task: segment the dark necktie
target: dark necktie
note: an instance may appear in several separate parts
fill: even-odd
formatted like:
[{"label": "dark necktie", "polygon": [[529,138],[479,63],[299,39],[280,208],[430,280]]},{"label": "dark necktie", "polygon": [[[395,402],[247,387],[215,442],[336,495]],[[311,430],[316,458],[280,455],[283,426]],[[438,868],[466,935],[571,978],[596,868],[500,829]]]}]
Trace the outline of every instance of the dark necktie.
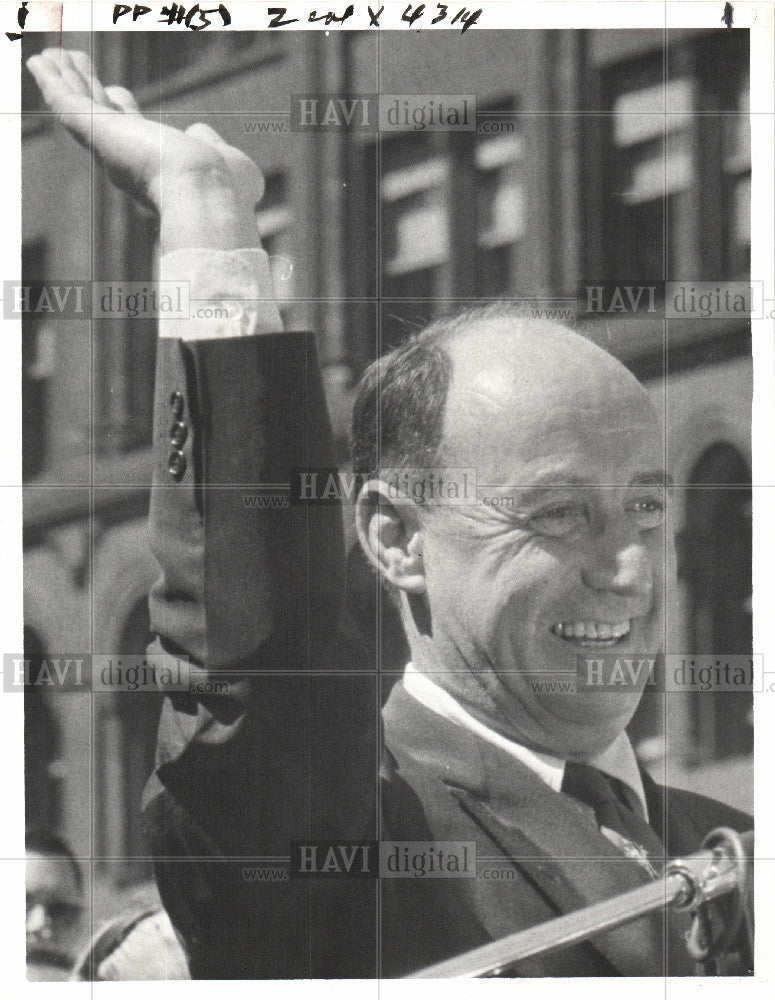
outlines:
[{"label": "dark necktie", "polygon": [[593,810],[599,826],[608,828],[644,850],[655,859],[664,854],[664,848],[659,837],[639,814],[640,809],[637,797],[632,789],[624,783],[605,774],[591,765],[567,762],[560,791],[587,805]]},{"label": "dark necktie", "polygon": [[[641,817],[642,809],[636,794],[631,787],[590,765],[567,762],[560,791],[593,809],[598,825],[614,832],[608,836],[602,828],[601,833],[614,843],[621,852],[635,862],[653,879],[657,879],[665,871],[666,851],[661,839],[652,827]],[[687,975],[692,967],[683,947],[691,922],[689,914],[668,910],[663,913],[657,913],[648,918],[665,944],[664,954],[655,956],[659,967],[675,969],[672,975]],[[658,819],[658,815],[650,808],[651,819]]]}]

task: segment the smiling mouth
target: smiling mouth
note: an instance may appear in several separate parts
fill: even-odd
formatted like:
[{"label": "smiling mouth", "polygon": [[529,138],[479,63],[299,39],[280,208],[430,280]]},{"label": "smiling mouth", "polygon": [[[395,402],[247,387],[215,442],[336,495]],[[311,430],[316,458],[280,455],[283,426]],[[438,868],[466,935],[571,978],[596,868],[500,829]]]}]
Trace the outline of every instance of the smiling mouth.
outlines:
[{"label": "smiling mouth", "polygon": [[630,619],[615,623],[598,621],[569,621],[561,622],[551,626],[550,631],[555,635],[567,642],[577,645],[600,648],[613,646],[629,636],[631,625]]}]

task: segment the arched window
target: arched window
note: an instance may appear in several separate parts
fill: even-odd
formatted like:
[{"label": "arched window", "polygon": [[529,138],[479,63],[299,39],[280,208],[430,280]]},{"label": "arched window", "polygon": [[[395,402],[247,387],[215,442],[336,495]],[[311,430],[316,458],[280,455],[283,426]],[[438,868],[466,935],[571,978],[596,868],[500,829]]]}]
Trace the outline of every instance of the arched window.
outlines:
[{"label": "arched window", "polygon": [[[682,538],[681,569],[687,588],[689,615],[687,632],[691,654],[710,654],[717,656],[752,653],[751,587],[752,583],[752,495],[750,469],[740,452],[729,443],[719,442],[706,449],[695,465],[687,492],[686,528]],[[697,691],[691,694],[692,739],[700,761],[751,753],[753,749],[752,696],[751,692]]]}]

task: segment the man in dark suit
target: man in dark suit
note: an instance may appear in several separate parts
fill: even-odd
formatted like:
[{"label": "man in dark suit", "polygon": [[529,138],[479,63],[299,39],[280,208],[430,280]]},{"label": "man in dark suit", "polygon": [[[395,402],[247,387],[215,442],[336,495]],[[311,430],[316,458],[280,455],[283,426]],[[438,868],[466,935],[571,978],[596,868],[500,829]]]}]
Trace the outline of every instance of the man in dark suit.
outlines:
[{"label": "man in dark suit", "polygon": [[[365,480],[355,510],[360,543],[399,612],[412,658],[381,711],[383,677],[380,644],[361,634],[341,607],[346,585],[340,512],[335,504],[275,506],[258,501],[269,485],[288,482],[291,470],[333,466],[333,451],[312,335],[282,331],[263,253],[250,223],[263,184],[256,168],[204,125],[182,132],[144,120],[127,92],[98,85],[83,56],[55,51],[29,61],[51,108],[124,186],[160,210],[163,279],[189,281],[192,299],[223,302],[224,319],[161,321],[150,530],[162,574],[151,595],[151,617],[161,650],[192,660],[192,689],[166,698],[156,771],[147,791],[146,816],[162,897],[186,946],[194,978],[350,977],[403,974],[656,878],[669,857],[696,850],[712,826],[751,827],[750,818],[702,796],[656,785],[637,763],[625,731],[648,676],[641,673],[627,689],[574,690],[577,658],[650,653],[660,648],[671,579],[665,560],[663,432],[641,386],[616,360],[567,329],[490,310],[439,323],[370,368],[360,385],[353,421],[354,464]],[[516,966],[517,975],[687,975],[695,971],[684,945],[686,918],[672,910],[592,937],[588,942]],[[457,857],[456,877],[374,877],[351,868],[353,853],[376,840],[426,869],[442,850]],[[336,848],[328,868],[287,878],[286,860],[324,850]]]}]

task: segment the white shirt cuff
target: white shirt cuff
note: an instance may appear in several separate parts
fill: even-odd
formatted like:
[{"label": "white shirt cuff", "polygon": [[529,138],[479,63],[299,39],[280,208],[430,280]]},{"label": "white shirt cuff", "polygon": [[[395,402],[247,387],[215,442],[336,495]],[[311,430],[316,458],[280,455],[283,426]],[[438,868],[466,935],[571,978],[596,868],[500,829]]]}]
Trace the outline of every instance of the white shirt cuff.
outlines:
[{"label": "white shirt cuff", "polygon": [[231,338],[282,332],[282,322],[272,286],[268,255],[260,248],[225,250],[192,248],[172,251],[162,256],[160,264],[160,280],[164,282],[181,282],[188,292],[189,316],[185,318],[160,317],[159,336],[188,340]]}]

